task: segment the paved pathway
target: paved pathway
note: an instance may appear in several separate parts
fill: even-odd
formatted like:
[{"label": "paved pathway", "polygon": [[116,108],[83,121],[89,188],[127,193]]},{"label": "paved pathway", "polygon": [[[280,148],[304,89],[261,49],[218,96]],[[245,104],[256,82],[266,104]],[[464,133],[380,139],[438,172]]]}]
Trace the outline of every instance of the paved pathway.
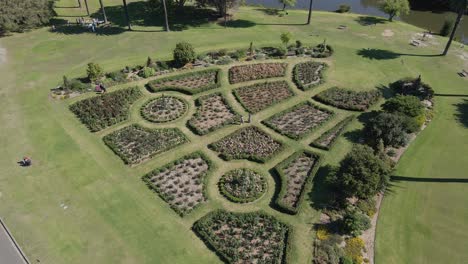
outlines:
[{"label": "paved pathway", "polygon": [[28,264],[27,260],[23,255],[21,251],[11,235],[1,219],[0,220],[0,264]]}]

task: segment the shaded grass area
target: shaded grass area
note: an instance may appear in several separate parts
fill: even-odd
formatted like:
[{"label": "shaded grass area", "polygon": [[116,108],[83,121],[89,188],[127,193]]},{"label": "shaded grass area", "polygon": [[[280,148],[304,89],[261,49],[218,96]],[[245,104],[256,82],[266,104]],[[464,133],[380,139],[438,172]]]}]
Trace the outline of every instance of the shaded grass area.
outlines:
[{"label": "shaded grass area", "polygon": [[[127,168],[102,142],[102,136],[118,129],[118,125],[96,134],[89,133],[67,109],[70,101],[50,101],[47,92],[59,83],[62,75],[84,76],[86,63],[93,61],[100,63],[106,71],[116,70],[128,65],[143,64],[148,55],[155,59],[169,59],[176,42],[189,41],[200,52],[225,48],[248,48],[251,41],[256,45],[280,45],[279,32],[290,31],[305,43],[318,44],[325,39],[336,48],[326,83],[307,93],[299,91],[297,96],[253,116],[254,126],[278,111],[287,109],[331,86],[344,86],[357,91],[373,89],[378,85],[390,83],[405,76],[421,75],[440,94],[466,94],[467,81],[455,75],[461,62],[453,53],[447,57],[402,56],[392,60],[368,60],[357,54],[358,50],[372,48],[406,54],[438,54],[443,45],[418,49],[409,46],[407,35],[420,29],[398,22],[365,27],[356,22],[357,16],[314,12],[311,26],[302,25],[307,17],[307,12],[290,10],[287,17],[272,16],[251,8],[241,8],[234,19],[246,22],[224,29],[222,24],[201,22],[195,27],[189,26],[181,32],[162,33],[161,20],[135,10],[130,14],[136,31],[141,30],[147,33],[121,31],[115,34],[59,34],[43,29],[0,39],[0,45],[8,50],[8,62],[0,67],[0,77],[2,81],[0,119],[2,123],[0,166],[0,212],[29,258],[46,263],[188,263],[194,260],[201,263],[220,263],[220,259],[190,230],[194,222],[210,211],[219,208],[243,213],[261,209],[294,227],[292,258],[293,263],[311,263],[312,225],[318,218],[321,201],[327,198],[324,185],[319,182],[328,171],[322,168],[315,178],[312,190],[303,209],[297,216],[289,216],[276,211],[271,205],[276,186],[273,177],[269,177],[269,191],[253,204],[238,205],[225,201],[217,190],[217,178],[228,170],[247,167],[268,175],[268,170],[294,152],[305,148],[324,153],[306,146],[316,137],[337,123],[332,122],[300,141],[289,140],[264,127],[274,138],[285,142],[286,149],[264,165],[245,161],[223,161],[205,146],[233,132],[240,127],[227,127],[207,137],[195,136],[184,125],[194,112],[193,97],[172,92],[166,94],[178,95],[189,101],[189,114],[169,125],[179,127],[193,143],[177,151],[170,151],[135,168]],[[462,247],[467,238],[461,230],[466,230],[466,184],[395,181],[390,195],[386,197],[378,229],[377,263],[455,263],[468,258]],[[463,179],[468,167],[462,158],[467,156],[467,129],[457,119],[460,112],[455,105],[464,104],[462,97],[440,97],[436,99],[436,118],[410,148],[399,166],[396,176],[407,177]],[[140,180],[141,176],[183,155],[200,149],[219,166],[208,179],[208,202],[182,220],[165,202],[154,196]],[[336,165],[352,145],[348,137],[340,137],[333,149],[324,156],[323,165]],[[121,0],[105,0],[114,24],[110,27],[122,28]],[[231,93],[232,88],[225,79],[218,91],[223,93],[236,110],[246,115]],[[149,125],[139,115],[139,107],[146,99],[132,107],[131,122]],[[31,168],[20,168],[15,162],[24,155],[30,155],[35,163]],[[84,16],[84,9],[64,8],[57,11],[64,16]],[[397,33],[390,41],[381,38],[381,32],[388,27]],[[76,0],[61,0],[56,5],[76,7]],[[91,12],[98,14],[98,1],[89,1]],[[347,131],[354,131],[362,127],[356,119]],[[339,24],[348,24],[348,31],[335,30]],[[335,110],[341,118],[350,113],[340,110]],[[366,34],[375,38],[370,41],[357,34]],[[60,207],[61,202],[68,205],[67,211]],[[174,19],[173,24],[185,24]],[[221,67],[226,75],[228,67]]]}]

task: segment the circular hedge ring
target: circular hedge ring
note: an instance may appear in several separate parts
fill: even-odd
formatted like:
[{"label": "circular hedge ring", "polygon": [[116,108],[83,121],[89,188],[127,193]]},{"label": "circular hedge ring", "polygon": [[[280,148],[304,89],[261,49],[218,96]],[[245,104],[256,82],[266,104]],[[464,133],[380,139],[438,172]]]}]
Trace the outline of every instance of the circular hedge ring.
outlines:
[{"label": "circular hedge ring", "polygon": [[141,115],[147,120],[151,122],[158,123],[170,122],[175,120],[179,118],[187,112],[187,103],[183,99],[171,96],[162,96],[157,98],[152,99],[145,103],[141,109]]},{"label": "circular hedge ring", "polygon": [[264,176],[252,170],[248,169],[236,169],[228,172],[221,177],[219,184],[220,192],[229,200],[233,202],[240,203],[245,203],[254,201],[261,197],[266,191],[267,187],[267,182]]}]

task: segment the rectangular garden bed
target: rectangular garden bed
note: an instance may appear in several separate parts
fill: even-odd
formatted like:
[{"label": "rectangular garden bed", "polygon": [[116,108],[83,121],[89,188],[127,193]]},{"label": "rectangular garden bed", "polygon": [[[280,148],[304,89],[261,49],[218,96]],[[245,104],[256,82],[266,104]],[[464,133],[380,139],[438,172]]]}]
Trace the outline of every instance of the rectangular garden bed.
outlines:
[{"label": "rectangular garden bed", "polygon": [[283,144],[275,140],[265,132],[254,126],[250,126],[238,130],[216,142],[209,145],[210,148],[219,153],[222,158],[226,160],[239,159],[246,159],[258,162],[264,162],[269,159],[275,154],[280,151]]},{"label": "rectangular garden bed", "polygon": [[271,263],[273,264],[288,263],[289,237],[292,229],[287,225],[279,221],[275,218],[262,212],[236,213],[218,210],[209,213],[194,223],[193,229],[202,239],[208,246],[212,248],[222,257],[225,262],[238,264],[245,263]]},{"label": "rectangular garden bed", "polygon": [[188,214],[207,199],[206,192],[206,177],[212,168],[211,161],[204,155],[200,152],[196,152],[189,155],[185,156],[149,173],[142,178],[152,190],[153,190],[181,216]]},{"label": "rectangular garden bed", "polygon": [[143,95],[141,91],[137,86],[108,93],[82,100],[70,105],[70,109],[92,132],[96,132],[113,125],[119,123],[128,119],[130,106]]},{"label": "rectangular garden bed", "polygon": [[326,150],[330,150],[338,138],[346,128],[349,123],[354,119],[354,116],[349,116],[335,125],[335,126],[330,129],[322,134],[322,135],[311,143],[312,146],[322,149]]},{"label": "rectangular garden bed", "polygon": [[240,116],[232,108],[223,96],[219,93],[216,93],[201,97],[196,100],[197,110],[193,117],[188,121],[188,125],[196,134],[203,135],[223,127],[227,125],[234,124],[238,124],[240,121]]},{"label": "rectangular garden bed", "polygon": [[255,80],[277,77],[284,77],[286,73],[287,63],[259,63],[257,64],[248,64],[244,65],[234,66],[229,69],[229,80],[231,84]]},{"label": "rectangular garden bed", "polygon": [[173,148],[184,143],[188,142],[188,140],[180,130],[176,128],[152,129],[147,128],[134,124],[115,131],[103,137],[104,142],[127,164],[137,164],[149,159],[155,155]]},{"label": "rectangular garden bed", "polygon": [[196,71],[187,73],[174,76],[166,77],[158,79],[151,81],[147,84],[148,89],[152,92],[167,91],[177,91],[189,94],[194,94],[202,92],[207,90],[214,89],[220,87],[220,80],[221,69],[206,69],[208,70]]},{"label": "rectangular garden bed", "polygon": [[301,202],[302,203],[307,188],[310,184],[311,179],[318,169],[320,165],[320,156],[312,152],[302,151],[303,152],[298,152],[292,155],[282,162],[276,165],[275,169],[280,178],[281,184],[281,188],[276,200],[276,204],[284,211],[291,214],[296,214],[299,210]]},{"label": "rectangular garden bed", "polygon": [[306,135],[316,128],[322,125],[332,118],[334,114],[332,111],[316,106],[309,102],[305,102],[277,114],[262,122],[266,125],[281,134],[294,139],[299,139]]},{"label": "rectangular garden bed", "polygon": [[325,104],[331,105],[341,109],[357,111],[364,111],[377,102],[380,98],[381,94],[378,90],[368,91],[355,91],[337,87],[333,87],[315,95],[314,99]]},{"label": "rectangular garden bed", "polygon": [[233,91],[236,98],[240,103],[247,111],[251,113],[255,113],[263,110],[275,104],[285,100],[293,96],[294,94],[286,81],[277,81],[271,82],[259,83],[251,85],[238,88]]}]

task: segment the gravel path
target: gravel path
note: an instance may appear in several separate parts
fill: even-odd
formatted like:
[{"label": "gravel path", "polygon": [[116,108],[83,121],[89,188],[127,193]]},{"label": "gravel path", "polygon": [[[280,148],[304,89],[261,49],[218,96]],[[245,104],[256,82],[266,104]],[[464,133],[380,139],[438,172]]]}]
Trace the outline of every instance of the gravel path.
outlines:
[{"label": "gravel path", "polygon": [[0,45],[0,65],[3,65],[1,64],[6,63],[6,49],[1,47]]},{"label": "gravel path", "polygon": [[0,220],[0,264],[28,264],[27,260],[22,253],[21,250],[14,240],[1,219]]}]

